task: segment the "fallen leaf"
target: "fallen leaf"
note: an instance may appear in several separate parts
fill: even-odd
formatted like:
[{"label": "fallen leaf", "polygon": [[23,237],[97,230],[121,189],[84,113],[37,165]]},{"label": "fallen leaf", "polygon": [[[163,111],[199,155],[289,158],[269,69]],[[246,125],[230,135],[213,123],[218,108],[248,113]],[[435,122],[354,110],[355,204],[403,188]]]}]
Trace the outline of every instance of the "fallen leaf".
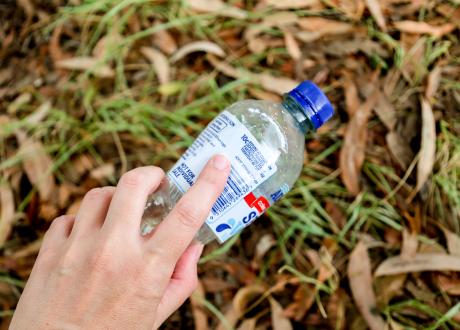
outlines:
[{"label": "fallen leaf", "polygon": [[365,0],[366,4],[366,5],[376,22],[382,31],[387,31],[387,29],[384,14],[383,16],[381,5],[378,0]]},{"label": "fallen leaf", "polygon": [[163,53],[158,50],[154,48],[146,47],[142,47],[141,50],[142,54],[151,62],[158,78],[160,84],[166,84],[170,82],[170,66],[167,57]]},{"label": "fallen leaf", "polygon": [[422,98],[421,101],[422,115],[421,144],[419,160],[417,166],[417,183],[414,194],[420,190],[428,179],[432,172],[435,160],[436,146],[436,133],[435,120],[431,106],[426,99]]},{"label": "fallen leaf", "polygon": [[115,166],[111,163],[107,163],[95,168],[90,171],[90,176],[95,179],[100,181],[102,180],[109,179],[114,176],[115,170]]},{"label": "fallen leaf", "polygon": [[343,290],[339,288],[332,294],[328,302],[326,310],[331,330],[332,329],[341,330],[345,329],[347,318],[346,316],[347,296],[343,291]]},{"label": "fallen leaf", "polygon": [[417,233],[413,232],[409,233],[408,229],[404,229],[403,232],[403,238],[401,252],[401,259],[409,260],[414,258],[417,253],[418,247]]},{"label": "fallen leaf", "polygon": [[393,105],[389,100],[387,96],[384,92],[381,91],[379,101],[375,104],[374,110],[377,115],[381,121],[386,127],[390,131],[394,130],[396,126],[397,122],[397,113]]},{"label": "fallen leaf", "polygon": [[14,252],[11,256],[12,259],[18,260],[26,258],[32,255],[34,255],[38,253],[41,247],[42,243],[42,239],[41,238],[34,241],[33,242],[21,247],[20,249]]},{"label": "fallen leaf", "polygon": [[226,330],[233,329],[237,323],[241,315],[235,309],[232,303],[230,306],[226,311],[224,315],[224,319],[220,320],[219,324],[216,329],[217,330]]},{"label": "fallen leaf", "polygon": [[460,296],[460,279],[456,274],[448,276],[447,276],[443,274],[435,274],[434,279],[437,286],[440,290],[450,295]]},{"label": "fallen leaf", "polygon": [[172,55],[170,59],[171,63],[177,62],[178,61],[189,54],[195,52],[204,52],[216,55],[216,56],[223,57],[226,55],[222,48],[216,44],[212,42],[208,41],[198,41],[192,42],[187,44],[180,48]]},{"label": "fallen leaf", "polygon": [[9,104],[7,108],[7,113],[11,114],[15,114],[22,106],[28,104],[32,99],[32,94],[28,93],[22,93],[10,103]]},{"label": "fallen leaf", "polygon": [[335,8],[339,11],[344,13],[349,18],[357,21],[360,20],[363,14],[365,7],[363,0],[329,0],[331,1],[327,1],[328,5],[329,5]]},{"label": "fallen leaf", "polygon": [[256,328],[257,318],[252,318],[244,320],[241,324],[237,329],[238,330],[253,330]]},{"label": "fallen leaf", "polygon": [[256,246],[255,255],[255,259],[260,260],[261,260],[266,253],[273,247],[276,246],[277,242],[273,236],[272,234],[266,234],[261,237]]},{"label": "fallen leaf", "polygon": [[267,290],[264,286],[256,284],[252,285],[249,285],[238,290],[233,299],[233,304],[235,311],[241,315],[245,314],[249,307],[250,308],[255,307],[254,302],[256,302],[259,297],[260,299]]},{"label": "fallen leaf", "polygon": [[318,33],[322,36],[325,35],[337,35],[347,33],[352,31],[353,27],[351,24],[335,20],[318,17],[306,17],[298,20],[298,24],[304,31],[308,31]]},{"label": "fallen leaf", "polygon": [[81,71],[91,71],[96,76],[102,78],[110,78],[114,76],[114,72],[112,68],[106,64],[101,63],[99,59],[91,57],[73,57],[75,58],[64,59],[56,62],[56,67],[63,69]]},{"label": "fallen leaf", "polygon": [[281,1],[277,0],[267,0],[264,2],[268,5],[272,6],[277,9],[297,9],[310,7],[319,5],[321,1],[317,0],[285,0]]},{"label": "fallen leaf", "polygon": [[451,23],[447,23],[443,25],[438,26],[434,26],[429,24],[425,22],[414,21],[410,21],[406,20],[407,21],[399,21],[393,23],[396,29],[402,32],[405,32],[417,34],[427,34],[431,35],[435,37],[440,37],[451,32],[455,29],[455,24]]},{"label": "fallen leaf", "polygon": [[266,73],[262,73],[260,74],[252,74],[253,80],[258,82],[265,89],[269,91],[274,92],[281,95],[288,92],[293,89],[298,85],[298,81],[293,80],[289,78],[281,77],[276,77]]},{"label": "fallen leaf", "polygon": [[406,328],[401,325],[401,324],[397,322],[392,319],[391,318],[389,322],[390,324],[391,330],[405,330]]},{"label": "fallen leaf", "polygon": [[297,289],[294,294],[293,299],[294,301],[288,305],[285,309],[283,313],[286,317],[291,318],[297,321],[299,321],[303,319],[308,311],[312,306],[315,301],[315,297],[317,293],[314,285],[308,284],[301,284]]},{"label": "fallen leaf", "polygon": [[210,54],[207,58],[212,65],[218,70],[228,76],[238,79],[249,79],[251,83],[260,84],[265,90],[276,93],[282,95],[287,92],[291,90],[297,86],[298,82],[289,78],[281,77],[276,77],[266,73],[257,74],[244,70],[235,68],[225,62],[220,61],[215,57]]},{"label": "fallen leaf", "polygon": [[356,196],[361,190],[359,182],[360,171],[365,157],[365,151],[367,136],[367,124],[371,113],[371,109],[374,107],[380,96],[380,92],[376,89],[366,101],[365,103],[361,105],[348,123],[344,139],[344,143],[340,153],[340,161],[341,177],[348,191]]},{"label": "fallen leaf", "polygon": [[403,294],[403,287],[407,277],[407,274],[397,274],[399,275],[385,276],[379,277],[375,279],[374,287],[375,287],[378,304],[381,306],[387,306],[391,300],[398,295]]},{"label": "fallen leaf", "polygon": [[345,100],[346,110],[349,116],[352,117],[358,109],[361,103],[360,100],[357,87],[352,78],[352,74],[346,70],[343,75],[343,87],[345,94]]},{"label": "fallen leaf", "polygon": [[271,297],[269,298],[271,309],[271,314],[272,326],[273,330],[290,330],[292,329],[292,325],[289,319],[285,316],[284,317],[284,312],[282,307],[276,300]]},{"label": "fallen leaf", "polygon": [[429,101],[434,97],[438,89],[441,79],[442,74],[442,70],[440,67],[436,67],[429,73],[427,81],[427,86],[425,92],[425,98]]},{"label": "fallen leaf", "polygon": [[25,118],[24,117],[24,121],[31,125],[40,123],[47,115],[51,109],[51,103],[50,101],[46,101],[41,105],[32,113]]},{"label": "fallen leaf", "polygon": [[460,236],[452,232],[446,228],[445,227],[441,227],[442,230],[446,238],[448,251],[451,255],[460,256]]},{"label": "fallen leaf", "polygon": [[55,218],[56,218],[58,214],[58,210],[57,207],[52,204],[48,203],[41,203],[39,209],[39,217],[45,220],[46,221],[50,222]]},{"label": "fallen leaf", "polygon": [[194,321],[195,326],[195,330],[205,330],[209,329],[208,323],[208,319],[207,315],[204,310],[203,302],[205,301],[205,292],[202,284],[199,280],[197,287],[193,293],[190,298],[192,313]]},{"label": "fallen leaf", "polygon": [[411,149],[406,140],[404,140],[397,132],[391,131],[386,135],[386,142],[390,151],[390,153],[394,160],[400,165],[403,170],[407,170],[413,158],[413,153]]},{"label": "fallen leaf", "polygon": [[0,248],[2,248],[10,234],[15,220],[15,207],[13,191],[6,180],[0,186],[0,204],[1,208],[0,215]]},{"label": "fallen leaf", "polygon": [[[117,33],[112,31],[100,39],[94,47],[92,53],[94,58],[98,59],[99,60],[104,60],[117,46],[121,42],[123,38]],[[120,56],[124,57],[125,53]]]},{"label": "fallen leaf", "polygon": [[53,161],[39,141],[35,141],[31,138],[27,137],[23,131],[17,130],[16,135],[20,148],[18,152],[21,156],[24,170],[30,182],[37,187],[40,198],[43,202],[49,200],[56,187],[54,177],[51,171],[53,165]]},{"label": "fallen leaf", "polygon": [[385,323],[381,316],[376,312],[377,308],[375,295],[373,290],[372,283],[371,265],[366,245],[362,242],[359,242],[351,253],[347,269],[348,277],[352,294],[356,304],[367,324],[371,330],[381,330],[385,329]]},{"label": "fallen leaf", "polygon": [[460,257],[456,256],[438,253],[418,253],[410,260],[403,259],[399,256],[391,257],[382,262],[378,267],[375,273],[375,276],[393,275],[398,274],[429,271],[455,271],[460,272]]},{"label": "fallen leaf", "polygon": [[164,53],[168,55],[170,55],[174,53],[177,49],[178,48],[175,40],[171,34],[166,30],[161,30],[157,32],[153,35],[153,37],[154,43],[158,49],[159,49]]},{"label": "fallen leaf", "polygon": [[230,17],[238,19],[245,19],[249,16],[247,12],[238,8],[227,4],[220,0],[186,0],[185,2],[193,9],[199,12],[210,13],[215,13],[225,17]]},{"label": "fallen leaf", "polygon": [[285,32],[284,34],[284,38],[286,46],[287,51],[291,58],[297,61],[301,58],[302,54],[299,46],[293,35],[289,32]]}]

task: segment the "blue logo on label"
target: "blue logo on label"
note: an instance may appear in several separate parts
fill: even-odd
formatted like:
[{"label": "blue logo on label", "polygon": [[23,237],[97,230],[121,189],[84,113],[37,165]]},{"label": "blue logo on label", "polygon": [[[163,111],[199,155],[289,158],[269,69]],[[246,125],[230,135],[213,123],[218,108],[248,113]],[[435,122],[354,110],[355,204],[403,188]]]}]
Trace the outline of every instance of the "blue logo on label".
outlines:
[{"label": "blue logo on label", "polygon": [[232,229],[232,227],[235,223],[235,218],[234,220],[233,218],[228,220],[228,223],[224,223],[220,224],[216,227],[216,232],[222,232],[229,229]]},{"label": "blue logo on label", "polygon": [[282,185],[279,190],[272,194],[270,196],[274,202],[278,201],[281,197],[289,191],[289,187],[286,183]]}]

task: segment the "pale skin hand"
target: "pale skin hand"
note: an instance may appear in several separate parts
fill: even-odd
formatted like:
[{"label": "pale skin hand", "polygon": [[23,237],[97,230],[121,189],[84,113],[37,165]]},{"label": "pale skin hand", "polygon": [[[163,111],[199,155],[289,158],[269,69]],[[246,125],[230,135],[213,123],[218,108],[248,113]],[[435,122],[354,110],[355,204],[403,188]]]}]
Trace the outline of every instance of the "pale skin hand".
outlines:
[{"label": "pale skin hand", "polygon": [[55,219],[47,233],[28,282],[21,297],[11,323],[11,329],[156,329],[190,296],[197,284],[197,262],[202,251],[202,245],[192,241],[208,214],[212,205],[223,189],[230,170],[230,164],[224,156],[216,155],[208,163],[195,183],[153,233],[145,237],[140,235],[140,223],[147,196],[158,187],[164,175],[161,169],[154,167],[143,167],[135,169],[123,175],[116,187],[107,187],[95,189],[87,193],[76,216],[67,215]]}]

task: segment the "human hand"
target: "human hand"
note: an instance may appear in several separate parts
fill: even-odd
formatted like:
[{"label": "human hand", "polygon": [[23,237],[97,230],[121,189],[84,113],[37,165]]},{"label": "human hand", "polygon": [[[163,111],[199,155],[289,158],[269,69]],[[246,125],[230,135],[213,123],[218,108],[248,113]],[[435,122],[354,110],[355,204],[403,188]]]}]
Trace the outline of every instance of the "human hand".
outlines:
[{"label": "human hand", "polygon": [[223,189],[230,171],[229,161],[223,155],[216,155],[206,165],[196,182],[152,233],[146,236],[140,236],[140,223],[148,195],[156,190],[165,174],[158,167],[141,167],[128,172],[121,178],[117,186],[94,189],[87,193],[76,216],[66,215],[55,219],[45,236],[38,256],[11,323],[11,329],[148,329],[157,328],[190,296],[197,284],[197,265],[203,246],[195,242],[191,243],[195,235],[209,213],[213,204]]}]

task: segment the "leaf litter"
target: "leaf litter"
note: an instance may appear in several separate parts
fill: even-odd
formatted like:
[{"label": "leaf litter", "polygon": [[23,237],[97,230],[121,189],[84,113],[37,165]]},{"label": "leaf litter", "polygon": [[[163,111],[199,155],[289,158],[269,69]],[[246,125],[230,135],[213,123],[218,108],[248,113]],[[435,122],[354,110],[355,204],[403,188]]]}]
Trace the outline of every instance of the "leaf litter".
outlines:
[{"label": "leaf litter", "polygon": [[[168,169],[207,122],[221,109],[237,100],[255,98],[280,102],[283,94],[305,78],[319,83],[332,102],[337,114],[326,127],[308,137],[305,165],[293,191],[228,246],[207,248],[199,270],[201,285],[198,295],[168,319],[164,329],[191,328],[216,329],[319,328],[378,328],[382,323],[392,328],[458,327],[458,316],[454,316],[459,299],[458,242],[459,228],[458,131],[459,81],[457,38],[459,10],[454,2],[348,0],[230,1],[139,2],[105,17],[114,4],[98,11],[90,11],[78,0],[66,4],[58,0],[44,5],[38,1],[22,1],[10,6],[0,5],[2,18],[0,58],[6,69],[0,71],[1,181],[1,237],[4,241],[0,265],[9,279],[26,281],[45,231],[55,214],[76,213],[87,190],[105,184],[113,184],[122,172],[140,165],[156,165]],[[0,297],[4,311],[14,310],[18,288],[6,283],[6,298]],[[6,328],[10,318],[4,316],[2,326]],[[101,20],[108,24],[98,29]]]}]

